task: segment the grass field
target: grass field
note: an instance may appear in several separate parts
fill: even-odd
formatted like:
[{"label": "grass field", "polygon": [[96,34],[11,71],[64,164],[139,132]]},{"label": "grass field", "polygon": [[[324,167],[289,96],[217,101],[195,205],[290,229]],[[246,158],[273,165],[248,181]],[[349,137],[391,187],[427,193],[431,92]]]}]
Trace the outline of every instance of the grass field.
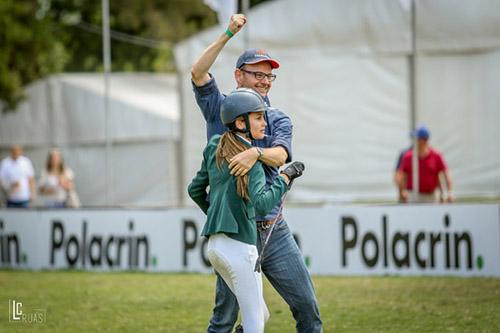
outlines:
[{"label": "grass field", "polygon": [[[104,273],[76,272],[72,271],[38,272],[0,271],[0,332],[196,332],[204,332],[213,304],[215,277],[210,275],[186,274]],[[500,279],[423,277],[313,277],[324,323],[324,332],[500,332]],[[266,281],[264,294],[272,316],[266,327],[266,332],[294,332],[294,322],[287,306]],[[8,299],[22,300],[25,314],[36,308],[46,309],[46,322],[42,324],[9,323]]]}]

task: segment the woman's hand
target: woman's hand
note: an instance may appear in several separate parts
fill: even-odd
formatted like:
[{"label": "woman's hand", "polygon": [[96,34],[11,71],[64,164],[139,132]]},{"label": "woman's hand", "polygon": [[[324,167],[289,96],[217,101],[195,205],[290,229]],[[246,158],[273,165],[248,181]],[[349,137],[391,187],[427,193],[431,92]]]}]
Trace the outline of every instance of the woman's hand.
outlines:
[{"label": "woman's hand", "polygon": [[296,162],[293,162],[289,165],[283,170],[282,169],[281,175],[287,177],[289,181],[288,180],[289,189],[291,185],[291,184],[295,178],[301,177],[305,169],[305,167],[304,163],[298,161],[294,161]]},{"label": "woman's hand", "polygon": [[66,177],[67,176],[61,175],[59,179],[60,185],[67,191],[73,190],[74,186],[73,181]]},{"label": "woman's hand", "polygon": [[229,165],[231,175],[238,176],[242,176],[246,174],[254,165],[258,161],[259,154],[255,148],[250,148],[238,154],[231,158]]}]

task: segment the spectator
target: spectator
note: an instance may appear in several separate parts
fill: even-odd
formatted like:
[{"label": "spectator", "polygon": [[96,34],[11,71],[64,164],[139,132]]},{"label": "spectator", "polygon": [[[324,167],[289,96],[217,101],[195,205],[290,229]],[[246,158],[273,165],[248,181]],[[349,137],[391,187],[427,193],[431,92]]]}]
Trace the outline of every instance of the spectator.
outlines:
[{"label": "spectator", "polygon": [[35,199],[36,195],[36,187],[34,175],[34,169],[31,161],[23,155],[22,147],[19,145],[15,145],[11,147],[10,156],[4,158],[0,164],[0,181],[2,189],[6,192],[6,206],[12,208],[28,208],[31,201]]},{"label": "spectator", "polygon": [[53,148],[47,156],[46,169],[42,171],[40,179],[40,185],[39,189],[42,202],[45,207],[52,208],[79,207],[80,206],[79,201],[77,198],[74,186],[74,172],[69,168],[65,167],[63,159],[59,150]]},{"label": "spectator", "polygon": [[[396,177],[399,188],[400,198],[402,202],[436,202],[440,199],[442,201],[453,202],[452,185],[451,177],[444,159],[440,153],[429,145],[430,131],[424,126],[419,126],[414,132],[417,138],[417,143],[419,170],[419,193],[416,197],[412,194],[408,194],[413,190],[413,178],[412,162],[413,150],[407,151],[404,155]],[[443,189],[445,188],[441,182],[440,177],[443,173],[446,184],[447,196],[445,199]],[[439,199],[436,195],[436,189],[440,188],[440,193]]]}]

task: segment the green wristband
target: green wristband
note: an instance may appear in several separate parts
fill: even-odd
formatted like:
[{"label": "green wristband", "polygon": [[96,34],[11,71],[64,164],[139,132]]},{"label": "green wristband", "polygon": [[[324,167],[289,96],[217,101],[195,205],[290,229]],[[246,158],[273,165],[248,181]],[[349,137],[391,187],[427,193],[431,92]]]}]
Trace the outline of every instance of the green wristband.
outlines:
[{"label": "green wristband", "polygon": [[227,35],[231,38],[235,35],[228,29],[227,28],[225,32],[226,34]]}]

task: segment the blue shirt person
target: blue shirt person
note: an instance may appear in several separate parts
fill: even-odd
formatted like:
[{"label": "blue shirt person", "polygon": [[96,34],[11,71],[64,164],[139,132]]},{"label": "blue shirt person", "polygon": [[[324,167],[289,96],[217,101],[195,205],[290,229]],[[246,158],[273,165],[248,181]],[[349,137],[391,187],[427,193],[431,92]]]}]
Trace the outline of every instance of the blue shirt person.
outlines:
[{"label": "blue shirt person", "polygon": [[[277,223],[267,247],[265,258],[261,264],[262,271],[273,286],[289,305],[296,324],[297,332],[311,333],[322,332],[322,323],[320,318],[319,309],[312,282],[299,249],[283,216],[278,216],[280,202],[268,216],[257,216],[257,223],[259,234],[257,246],[260,249],[269,229],[264,228],[270,223]],[[238,176],[247,173],[259,159],[265,166],[266,183],[271,185],[278,174],[278,168],[291,160],[292,123],[289,117],[280,110],[270,107],[268,93],[276,77],[272,70],[279,68],[279,63],[265,51],[260,49],[246,50],[238,59],[234,73],[237,88],[250,88],[259,93],[265,100],[269,107],[265,114],[268,126],[265,139],[253,142],[253,147],[233,157],[229,165],[232,174]],[[227,129],[220,120],[220,106],[225,97],[218,89],[215,79],[208,71],[228,41],[246,25],[246,17],[241,14],[236,14],[231,17],[227,30],[205,49],[191,69],[193,88],[197,102],[207,123],[207,141],[214,135],[224,133]],[[237,319],[238,307],[236,299],[222,278],[218,275],[216,290],[216,302],[207,332],[230,333]]]}]

